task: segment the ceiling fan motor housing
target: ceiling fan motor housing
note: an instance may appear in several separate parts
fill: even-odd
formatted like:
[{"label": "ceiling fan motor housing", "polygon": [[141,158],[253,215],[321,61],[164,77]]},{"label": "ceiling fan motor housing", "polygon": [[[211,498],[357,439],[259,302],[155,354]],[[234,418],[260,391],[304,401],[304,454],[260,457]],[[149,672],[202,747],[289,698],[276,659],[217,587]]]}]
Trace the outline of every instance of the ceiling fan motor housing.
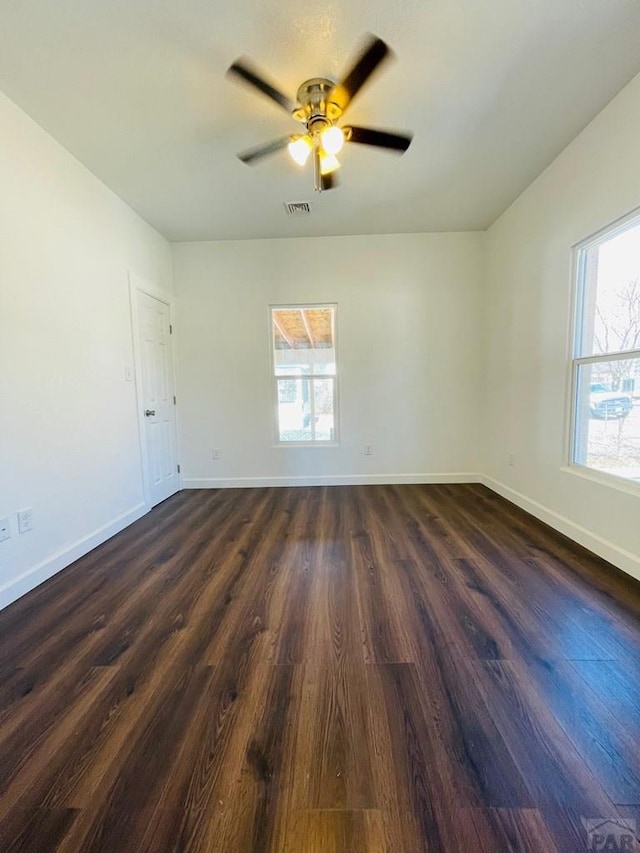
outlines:
[{"label": "ceiling fan motor housing", "polygon": [[343,112],[338,105],[327,100],[327,96],[334,90],[335,85],[331,80],[324,78],[313,78],[304,82],[299,88],[297,94],[297,100],[300,106],[293,111],[292,115],[294,119],[305,124],[310,134],[316,134],[334,123]]}]

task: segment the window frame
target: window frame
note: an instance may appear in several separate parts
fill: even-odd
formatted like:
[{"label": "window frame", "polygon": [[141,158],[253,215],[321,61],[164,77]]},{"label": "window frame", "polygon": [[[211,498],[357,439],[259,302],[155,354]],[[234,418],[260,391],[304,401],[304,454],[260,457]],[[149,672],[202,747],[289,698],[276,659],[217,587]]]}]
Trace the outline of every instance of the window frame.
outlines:
[{"label": "window frame", "polygon": [[[268,334],[273,430],[273,446],[277,448],[331,448],[340,446],[339,412],[338,303],[329,301],[325,302],[285,303],[269,304],[268,309]],[[291,310],[298,311],[308,309],[321,309],[329,308],[333,310],[333,346],[335,357],[335,374],[311,374],[307,376],[296,374],[276,374],[275,355],[273,336],[273,312],[279,310]],[[284,441],[280,439],[279,418],[279,403],[278,380],[288,379],[299,380],[305,378],[311,380],[315,378],[333,380],[333,409],[334,421],[333,438],[329,440],[320,439]]]},{"label": "window frame", "polygon": [[640,348],[636,348],[582,356],[586,312],[585,308],[588,295],[587,257],[590,250],[603,244],[632,228],[640,225],[640,208],[636,208],[573,246],[571,315],[569,389],[568,399],[569,403],[568,432],[566,445],[567,472],[640,496],[640,481],[589,466],[576,460],[579,446],[578,433],[580,426],[580,407],[579,386],[580,368],[589,365],[640,358]]}]

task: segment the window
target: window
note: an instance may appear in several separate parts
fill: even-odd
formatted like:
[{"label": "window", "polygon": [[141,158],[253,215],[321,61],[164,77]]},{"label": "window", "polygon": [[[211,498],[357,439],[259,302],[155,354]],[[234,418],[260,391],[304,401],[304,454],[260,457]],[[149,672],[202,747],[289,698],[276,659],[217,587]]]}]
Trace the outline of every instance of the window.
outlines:
[{"label": "window", "polygon": [[337,441],[336,346],[335,337],[336,305],[298,305],[271,307],[270,312],[274,394],[277,416],[276,434],[278,443],[285,444],[297,443],[328,444]]},{"label": "window", "polygon": [[579,246],[577,250],[577,292],[573,372],[573,406],[572,463],[640,483],[640,217],[636,214]]}]

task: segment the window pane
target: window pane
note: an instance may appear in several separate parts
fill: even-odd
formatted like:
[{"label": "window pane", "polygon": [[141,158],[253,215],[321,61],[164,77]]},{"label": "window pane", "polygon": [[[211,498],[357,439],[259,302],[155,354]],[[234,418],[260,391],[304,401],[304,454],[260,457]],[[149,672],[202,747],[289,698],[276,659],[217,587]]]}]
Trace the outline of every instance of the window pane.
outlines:
[{"label": "window pane", "polygon": [[583,251],[581,258],[583,282],[583,304],[582,331],[578,355],[586,355],[617,352],[640,347],[640,222],[636,222],[618,234]]},{"label": "window pane", "polygon": [[309,379],[277,379],[278,395],[278,425],[279,441],[312,441],[312,434],[310,418],[309,389]]},{"label": "window pane", "polygon": [[574,462],[619,476],[640,481],[640,358],[579,365],[577,383],[576,424],[574,440]]},{"label": "window pane", "polygon": [[274,352],[275,375],[335,375],[336,369],[335,344],[335,308],[331,306],[314,306],[295,308],[272,308],[272,341]]},{"label": "window pane", "polygon": [[315,420],[314,419],[315,431],[315,439],[321,441],[333,441],[335,437],[334,408],[334,378],[313,379],[313,396]]},{"label": "window pane", "polygon": [[277,379],[278,393],[278,437],[281,442],[335,441],[334,377],[321,378]]},{"label": "window pane", "polygon": [[280,404],[288,404],[295,403],[298,393],[298,382],[293,379],[278,380],[278,400]]}]

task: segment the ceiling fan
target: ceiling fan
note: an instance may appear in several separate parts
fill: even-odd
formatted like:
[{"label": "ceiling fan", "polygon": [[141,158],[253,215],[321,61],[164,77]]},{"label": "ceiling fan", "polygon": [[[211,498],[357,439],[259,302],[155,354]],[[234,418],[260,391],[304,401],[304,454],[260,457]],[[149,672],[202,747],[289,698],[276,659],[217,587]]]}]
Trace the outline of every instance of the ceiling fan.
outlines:
[{"label": "ceiling fan", "polygon": [[305,125],[305,132],[288,135],[238,154],[239,159],[248,164],[253,164],[265,157],[286,148],[295,162],[303,167],[311,155],[313,161],[315,190],[319,192],[336,187],[336,171],[340,166],[337,156],[345,142],[362,144],[404,153],[411,143],[412,135],[364,127],[339,126],[338,122],[352,101],[378,67],[392,55],[390,49],[380,38],[370,35],[349,71],[339,83],[323,78],[313,78],[302,83],[298,90],[295,103],[263,78],[247,60],[239,59],[230,66],[228,73],[234,75],[261,92],[285,110],[297,121]]}]

